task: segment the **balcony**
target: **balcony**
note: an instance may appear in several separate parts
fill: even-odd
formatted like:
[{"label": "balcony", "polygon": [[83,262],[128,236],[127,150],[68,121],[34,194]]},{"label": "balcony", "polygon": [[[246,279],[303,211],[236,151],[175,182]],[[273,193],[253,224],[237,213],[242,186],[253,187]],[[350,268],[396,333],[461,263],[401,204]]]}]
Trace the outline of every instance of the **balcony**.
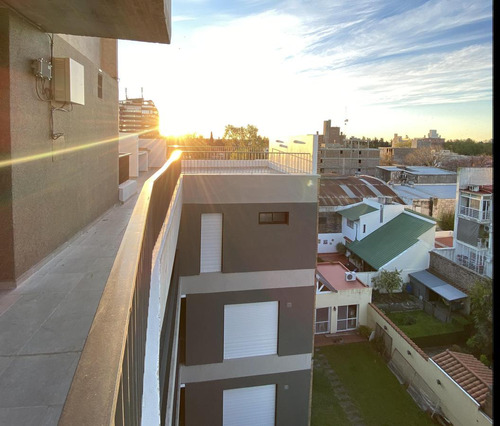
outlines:
[{"label": "balcony", "polygon": [[485,223],[491,222],[492,217],[492,213],[490,210],[486,211],[481,210],[469,207],[461,206],[460,206],[459,210],[459,214],[465,217],[471,218],[476,220],[480,222],[487,222]]}]

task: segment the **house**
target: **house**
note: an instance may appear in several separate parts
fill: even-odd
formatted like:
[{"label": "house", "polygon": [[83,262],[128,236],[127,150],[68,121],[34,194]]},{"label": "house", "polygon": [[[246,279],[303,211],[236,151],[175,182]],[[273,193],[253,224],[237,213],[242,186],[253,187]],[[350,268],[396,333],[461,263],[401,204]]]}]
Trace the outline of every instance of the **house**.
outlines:
[{"label": "house", "polygon": [[41,267],[53,253],[119,201],[118,98],[117,39],[170,43],[170,1],[142,1],[124,4],[117,8],[114,2],[90,0],[85,2],[56,0],[49,2],[27,1],[4,1],[0,6],[0,56],[2,75],[2,94],[0,101],[1,145],[0,172],[0,247],[0,288],[14,288],[35,269]]},{"label": "house", "polygon": [[412,183],[415,184],[456,184],[457,180],[457,173],[439,168],[428,166],[377,166],[376,176],[384,181],[394,184]]},{"label": "house", "polygon": [[351,176],[347,176],[335,177],[322,175],[320,178],[320,187],[318,197],[319,203],[318,226],[318,253],[333,253],[337,251],[336,244],[344,242],[342,231],[342,217],[338,212],[348,206],[362,202],[364,198],[392,197],[393,202],[403,204],[403,200],[393,191],[391,187],[379,179],[371,176],[362,175],[357,177]]},{"label": "house", "polygon": [[[385,207],[382,203],[377,211],[371,211],[367,214],[349,219],[349,209],[345,213],[346,245],[348,260],[357,267],[357,277],[367,285],[371,285],[371,281],[382,269],[392,271],[396,269],[402,271],[403,282],[408,282],[408,274],[428,268],[429,264],[429,251],[434,248],[435,232],[436,224],[432,219],[415,213],[407,209],[384,221]],[[377,226],[373,219],[378,216],[381,226]],[[348,220],[352,222],[353,228],[350,228]],[[396,213],[392,210],[391,215]]]},{"label": "house", "polygon": [[350,271],[340,262],[334,263],[321,263],[317,265],[316,272],[316,299],[315,322],[315,334],[333,334],[357,329],[361,325],[367,325],[367,307],[371,300],[372,288],[364,284],[356,277],[356,273]]},{"label": "house", "polygon": [[[447,248],[435,249],[434,253],[466,269],[465,274],[469,271],[478,275],[492,278],[493,274],[493,199],[492,168],[461,168],[458,175],[454,235],[454,248]],[[442,265],[441,269],[449,271],[454,281],[460,282],[462,281],[453,270],[453,266],[446,267]]]}]

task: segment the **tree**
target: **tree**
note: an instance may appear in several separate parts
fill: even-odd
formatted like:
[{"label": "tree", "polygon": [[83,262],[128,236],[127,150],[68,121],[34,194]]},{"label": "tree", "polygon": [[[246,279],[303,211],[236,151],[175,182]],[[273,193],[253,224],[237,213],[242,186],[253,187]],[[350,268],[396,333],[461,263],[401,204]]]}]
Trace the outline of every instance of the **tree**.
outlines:
[{"label": "tree", "polygon": [[401,277],[401,270],[389,271],[382,269],[379,275],[373,278],[372,277],[372,281],[374,288],[378,290],[382,290],[390,295],[396,290],[401,289],[403,281]]},{"label": "tree", "polygon": [[249,124],[245,127],[238,127],[231,125],[226,125],[223,139],[225,146],[230,147],[234,150],[246,150],[251,149],[259,151],[263,151],[269,147],[269,138],[258,135],[258,127]]},{"label": "tree", "polygon": [[438,223],[440,230],[445,231],[454,229],[455,216],[454,212],[445,212],[440,215],[440,216],[438,220]]},{"label": "tree", "polygon": [[471,315],[474,323],[475,333],[472,337],[468,339],[467,344],[475,353],[478,356],[484,355],[490,362],[493,360],[493,310],[492,312],[493,302],[492,279],[488,278],[481,278],[474,283],[469,293],[471,304]]},{"label": "tree", "polygon": [[404,158],[405,165],[409,165],[430,166],[436,167],[440,165],[442,158],[442,154],[440,150],[436,150],[428,147],[421,148],[415,149],[409,154]]}]

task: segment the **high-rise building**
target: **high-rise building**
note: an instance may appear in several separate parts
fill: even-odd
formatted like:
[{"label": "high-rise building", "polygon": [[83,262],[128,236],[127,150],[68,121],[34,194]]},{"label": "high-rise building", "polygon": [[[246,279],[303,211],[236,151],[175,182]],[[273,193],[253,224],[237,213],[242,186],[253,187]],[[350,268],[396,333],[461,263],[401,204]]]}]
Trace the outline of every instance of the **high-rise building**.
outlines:
[{"label": "high-rise building", "polygon": [[159,127],[159,115],[158,110],[152,100],[146,100],[143,98],[128,98],[124,100],[119,101],[119,131],[126,133],[137,133],[142,136],[153,137],[159,134],[158,125]]}]

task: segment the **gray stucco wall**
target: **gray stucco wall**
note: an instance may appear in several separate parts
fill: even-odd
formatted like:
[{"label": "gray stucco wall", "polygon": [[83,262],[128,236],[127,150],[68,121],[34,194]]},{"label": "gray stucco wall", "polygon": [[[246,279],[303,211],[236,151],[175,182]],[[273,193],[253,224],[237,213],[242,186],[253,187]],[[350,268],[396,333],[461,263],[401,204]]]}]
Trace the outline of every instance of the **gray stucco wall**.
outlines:
[{"label": "gray stucco wall", "polygon": [[[180,276],[196,275],[200,273],[200,253],[201,213],[223,213],[223,243],[222,272],[245,272],[275,270],[308,269],[315,268],[317,244],[317,203],[281,203],[275,204],[267,203],[265,204],[220,204],[216,205],[196,204],[184,204],[183,208],[179,238]],[[289,211],[289,225],[259,225],[259,212],[274,212]]]},{"label": "gray stucco wall", "polygon": [[[12,207],[12,168],[9,166],[0,166],[0,288],[2,288],[2,282],[10,284],[14,275],[13,236]],[[9,64],[9,16],[7,10],[0,8],[0,130],[0,163],[4,161],[10,160],[10,98],[9,83],[10,79]]]},{"label": "gray stucco wall", "polygon": [[216,363],[223,362],[224,310],[224,304],[252,303],[270,301],[279,301],[278,355],[281,356],[310,353],[312,349],[315,286],[308,287],[286,288],[272,288],[265,290],[240,291],[220,293],[198,294],[186,295],[186,365],[194,365]]},{"label": "gray stucco wall", "polygon": [[185,426],[221,426],[223,419],[223,391],[227,389],[276,384],[276,426],[307,426],[309,418],[309,397],[311,381],[311,370],[256,376],[198,383],[186,384],[185,393]]},{"label": "gray stucco wall", "polygon": [[[97,79],[99,64],[95,64],[60,37],[54,35],[54,57],[70,57],[85,67],[85,106],[74,104],[71,112],[55,111],[54,116],[54,132],[64,132],[64,137],[53,141],[50,135],[50,102],[39,101],[35,89],[35,79],[31,67],[31,60],[42,57],[50,60],[50,48],[49,37],[10,13],[9,43],[10,63],[10,152],[13,159],[31,159],[12,166],[12,220],[14,228],[14,249],[15,269],[13,278],[17,278],[98,217],[118,201],[118,81],[103,73],[103,99],[97,98]],[[72,151],[59,156],[52,156],[53,151],[66,148]],[[65,109],[72,109],[66,104]]]}]

